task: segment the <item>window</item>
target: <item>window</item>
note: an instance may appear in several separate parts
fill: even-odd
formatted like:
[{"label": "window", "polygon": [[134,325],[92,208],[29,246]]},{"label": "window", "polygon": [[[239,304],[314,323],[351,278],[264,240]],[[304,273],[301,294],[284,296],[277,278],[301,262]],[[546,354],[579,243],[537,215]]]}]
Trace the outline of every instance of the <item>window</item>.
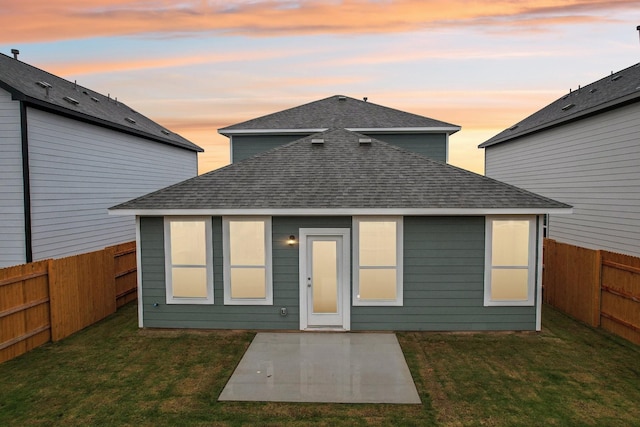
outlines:
[{"label": "window", "polygon": [[228,217],[223,219],[224,255],[224,303],[231,305],[272,305],[271,241],[271,219],[267,217]]},{"label": "window", "polygon": [[165,217],[164,225],[165,231],[165,262],[166,284],[166,304],[213,304],[213,276],[211,226],[211,219],[207,217]]},{"label": "window", "polygon": [[486,239],[485,252],[486,264],[484,305],[523,306],[529,306],[534,305],[535,262],[536,224],[533,217],[486,217]]},{"label": "window", "polygon": [[403,237],[403,223],[401,217],[354,217],[354,271],[353,304],[358,305],[383,306],[381,305],[398,306],[403,305],[403,276],[402,271]]}]

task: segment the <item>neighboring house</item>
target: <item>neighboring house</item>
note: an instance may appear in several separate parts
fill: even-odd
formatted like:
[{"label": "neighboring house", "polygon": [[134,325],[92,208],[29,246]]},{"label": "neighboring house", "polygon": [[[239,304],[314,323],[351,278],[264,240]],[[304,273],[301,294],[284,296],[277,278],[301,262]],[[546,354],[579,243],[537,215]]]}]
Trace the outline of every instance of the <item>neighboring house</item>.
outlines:
[{"label": "neighboring house", "polygon": [[[139,249],[139,323],[140,327],[319,330],[540,330],[541,252],[542,215],[550,212],[569,213],[570,206],[443,163],[367,135],[342,128],[331,128],[260,153],[239,162],[111,208],[111,214],[137,216]],[[367,104],[348,98],[332,97],[341,123],[352,123],[340,106],[340,102]],[[377,107],[378,112],[396,111]],[[371,123],[378,119],[372,111]]]},{"label": "neighboring house", "polygon": [[574,206],[574,214],[567,216],[551,215],[548,219],[548,237],[567,243],[591,249],[603,249],[640,257],[640,63],[571,92],[480,145],[485,151],[486,175]]},{"label": "neighboring house", "polygon": [[53,75],[0,53],[0,267],[49,258],[56,258],[101,249],[107,246],[135,239],[135,224],[132,218],[118,218],[107,215],[107,207],[197,175],[197,153],[201,148],[147,118],[119,101]]}]

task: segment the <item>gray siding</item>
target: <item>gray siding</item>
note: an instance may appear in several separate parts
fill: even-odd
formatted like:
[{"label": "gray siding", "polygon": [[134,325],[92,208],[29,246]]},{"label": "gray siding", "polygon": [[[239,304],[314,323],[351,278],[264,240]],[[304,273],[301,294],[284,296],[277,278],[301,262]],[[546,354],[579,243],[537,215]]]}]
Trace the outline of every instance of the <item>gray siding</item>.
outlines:
[{"label": "gray siding", "polygon": [[107,246],[135,239],[135,222],[133,217],[110,216],[106,211],[109,207],[191,177],[197,175],[197,157],[195,152],[166,145],[32,109],[28,109],[28,126],[32,206],[33,260],[61,257],[100,249]]},{"label": "gray siding", "polygon": [[9,93],[0,88],[0,268],[26,262],[25,248],[22,167],[20,110],[18,101],[12,101]]},{"label": "gray siding", "polygon": [[276,147],[300,139],[308,134],[303,135],[253,135],[233,136],[231,140],[231,162],[236,163],[253,156],[259,153],[264,152]]},{"label": "gray siding", "polygon": [[485,239],[484,232],[485,222],[484,217],[404,217],[404,305],[400,307],[352,307],[352,330],[439,330],[444,331],[467,330],[535,330],[535,307],[484,307],[484,255]]},{"label": "gray siding", "polygon": [[427,157],[445,163],[447,160],[447,136],[443,133],[415,134],[379,134],[373,133],[369,136],[397,146],[407,150],[421,154]]},{"label": "gray siding", "polygon": [[570,215],[552,215],[550,219],[549,236],[563,242],[593,249],[604,249],[640,257],[640,104],[635,104],[513,141],[485,148],[486,175],[574,206],[574,213]]},{"label": "gray siding", "polygon": [[[484,217],[405,217],[404,222],[404,307],[351,307],[352,330],[535,330],[535,307],[483,307],[484,271]],[[299,236],[299,228],[351,228],[352,217],[273,217],[273,266],[274,306],[225,306],[223,297],[222,222],[220,217],[213,217],[214,305],[165,305],[165,280],[162,218],[144,217],[141,221],[141,235],[144,325],[148,327],[245,329],[299,329],[299,276],[298,247],[285,244],[290,233]],[[289,314],[285,317],[279,316],[280,307],[287,307]]]},{"label": "gray siding", "polygon": [[[166,291],[165,284],[163,228],[163,219],[159,217],[142,217],[141,222],[141,232],[144,327],[248,329],[276,329],[299,330],[298,246],[289,247],[285,242],[290,234],[298,235],[299,227],[330,227],[351,228],[351,217],[326,218],[310,217],[301,218],[293,217],[273,217],[272,222],[273,250],[273,273],[274,293],[272,306],[224,306],[223,290],[222,227],[221,217],[212,218],[214,283],[214,305],[166,305],[165,300]],[[286,307],[289,313],[287,317],[280,316],[280,307]]]},{"label": "gray siding", "polygon": [[[420,154],[435,160],[446,162],[447,156],[447,138],[446,134],[372,134],[369,135],[372,137]],[[231,145],[232,149],[232,162],[235,163],[259,153],[264,152],[276,147],[299,139],[308,135],[250,135],[248,136],[233,136]]]}]

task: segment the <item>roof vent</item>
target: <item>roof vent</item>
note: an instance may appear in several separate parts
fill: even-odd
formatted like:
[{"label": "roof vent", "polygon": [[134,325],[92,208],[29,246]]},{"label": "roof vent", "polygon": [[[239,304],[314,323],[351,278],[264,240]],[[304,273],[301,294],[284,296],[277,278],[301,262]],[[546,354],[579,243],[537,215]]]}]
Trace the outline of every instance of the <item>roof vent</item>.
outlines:
[{"label": "roof vent", "polygon": [[562,108],[563,111],[566,111],[574,107],[575,105],[576,104],[571,103],[569,104],[568,104],[563,107]]},{"label": "roof vent", "polygon": [[319,138],[315,138],[311,140],[311,144],[314,146],[320,146],[324,145],[324,139]]},{"label": "roof vent", "polygon": [[93,101],[97,103],[101,101],[97,98],[92,96],[89,98]]},{"label": "roof vent", "polygon": [[134,119],[129,117],[125,117],[125,121],[126,121],[132,124],[134,124],[137,122]]},{"label": "roof vent", "polygon": [[168,130],[164,129],[162,129],[161,132],[166,135],[170,135],[170,132]]},{"label": "roof vent", "polygon": [[622,75],[619,74],[614,76],[610,79],[613,81],[616,81],[620,79],[621,77],[622,79]]},{"label": "roof vent", "polygon": [[66,96],[62,98],[64,99],[64,100],[74,105],[78,105],[79,103],[80,102],[71,97],[67,96]]},{"label": "roof vent", "polygon": [[40,81],[36,82],[36,84],[43,88],[51,88],[52,86],[52,85],[44,81]]},{"label": "roof vent", "polygon": [[347,98],[344,96],[338,96],[338,100],[341,101],[346,101]]},{"label": "roof vent", "polygon": [[507,129],[510,131],[512,131],[518,128],[520,126],[517,124],[515,125],[514,125]]},{"label": "roof vent", "polygon": [[589,90],[589,93],[594,93],[599,89],[595,88],[593,88]]},{"label": "roof vent", "polygon": [[18,49],[11,49],[11,53],[12,53],[15,60],[19,59],[18,58],[18,56],[20,52]]},{"label": "roof vent", "polygon": [[359,138],[359,145],[362,146],[371,146],[372,142],[372,139],[370,138]]}]

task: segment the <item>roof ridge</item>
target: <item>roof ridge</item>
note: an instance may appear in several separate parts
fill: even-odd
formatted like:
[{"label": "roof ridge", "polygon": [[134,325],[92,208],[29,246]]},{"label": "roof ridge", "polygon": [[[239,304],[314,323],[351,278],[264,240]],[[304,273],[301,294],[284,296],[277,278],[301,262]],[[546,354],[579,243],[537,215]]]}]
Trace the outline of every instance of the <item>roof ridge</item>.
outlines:
[{"label": "roof ridge", "polygon": [[334,95],[288,108],[234,124],[218,129],[219,133],[227,136],[234,134],[285,131],[292,133],[336,127],[364,129],[422,129],[443,128],[450,133],[458,131],[460,127],[453,124],[421,115],[374,103],[343,95]]},{"label": "roof ridge", "polygon": [[274,112],[270,113],[257,117],[251,118],[235,124],[229,125],[219,129],[220,132],[228,128],[237,126],[241,125],[245,123],[279,114],[293,110],[302,107],[308,106],[312,104],[328,100],[329,99],[340,96],[341,95],[333,95],[319,100],[311,101],[305,103],[300,105],[287,108]]},{"label": "roof ridge", "polygon": [[555,200],[538,194],[514,185],[495,179],[491,177],[468,170],[445,162],[441,162],[416,152],[394,145],[385,141],[377,140],[377,141],[387,145],[391,148],[405,153],[410,155],[415,156],[432,163],[436,163],[447,168],[452,169],[460,173],[475,176],[488,181],[508,186],[524,194],[535,196],[551,202],[556,202]]}]

